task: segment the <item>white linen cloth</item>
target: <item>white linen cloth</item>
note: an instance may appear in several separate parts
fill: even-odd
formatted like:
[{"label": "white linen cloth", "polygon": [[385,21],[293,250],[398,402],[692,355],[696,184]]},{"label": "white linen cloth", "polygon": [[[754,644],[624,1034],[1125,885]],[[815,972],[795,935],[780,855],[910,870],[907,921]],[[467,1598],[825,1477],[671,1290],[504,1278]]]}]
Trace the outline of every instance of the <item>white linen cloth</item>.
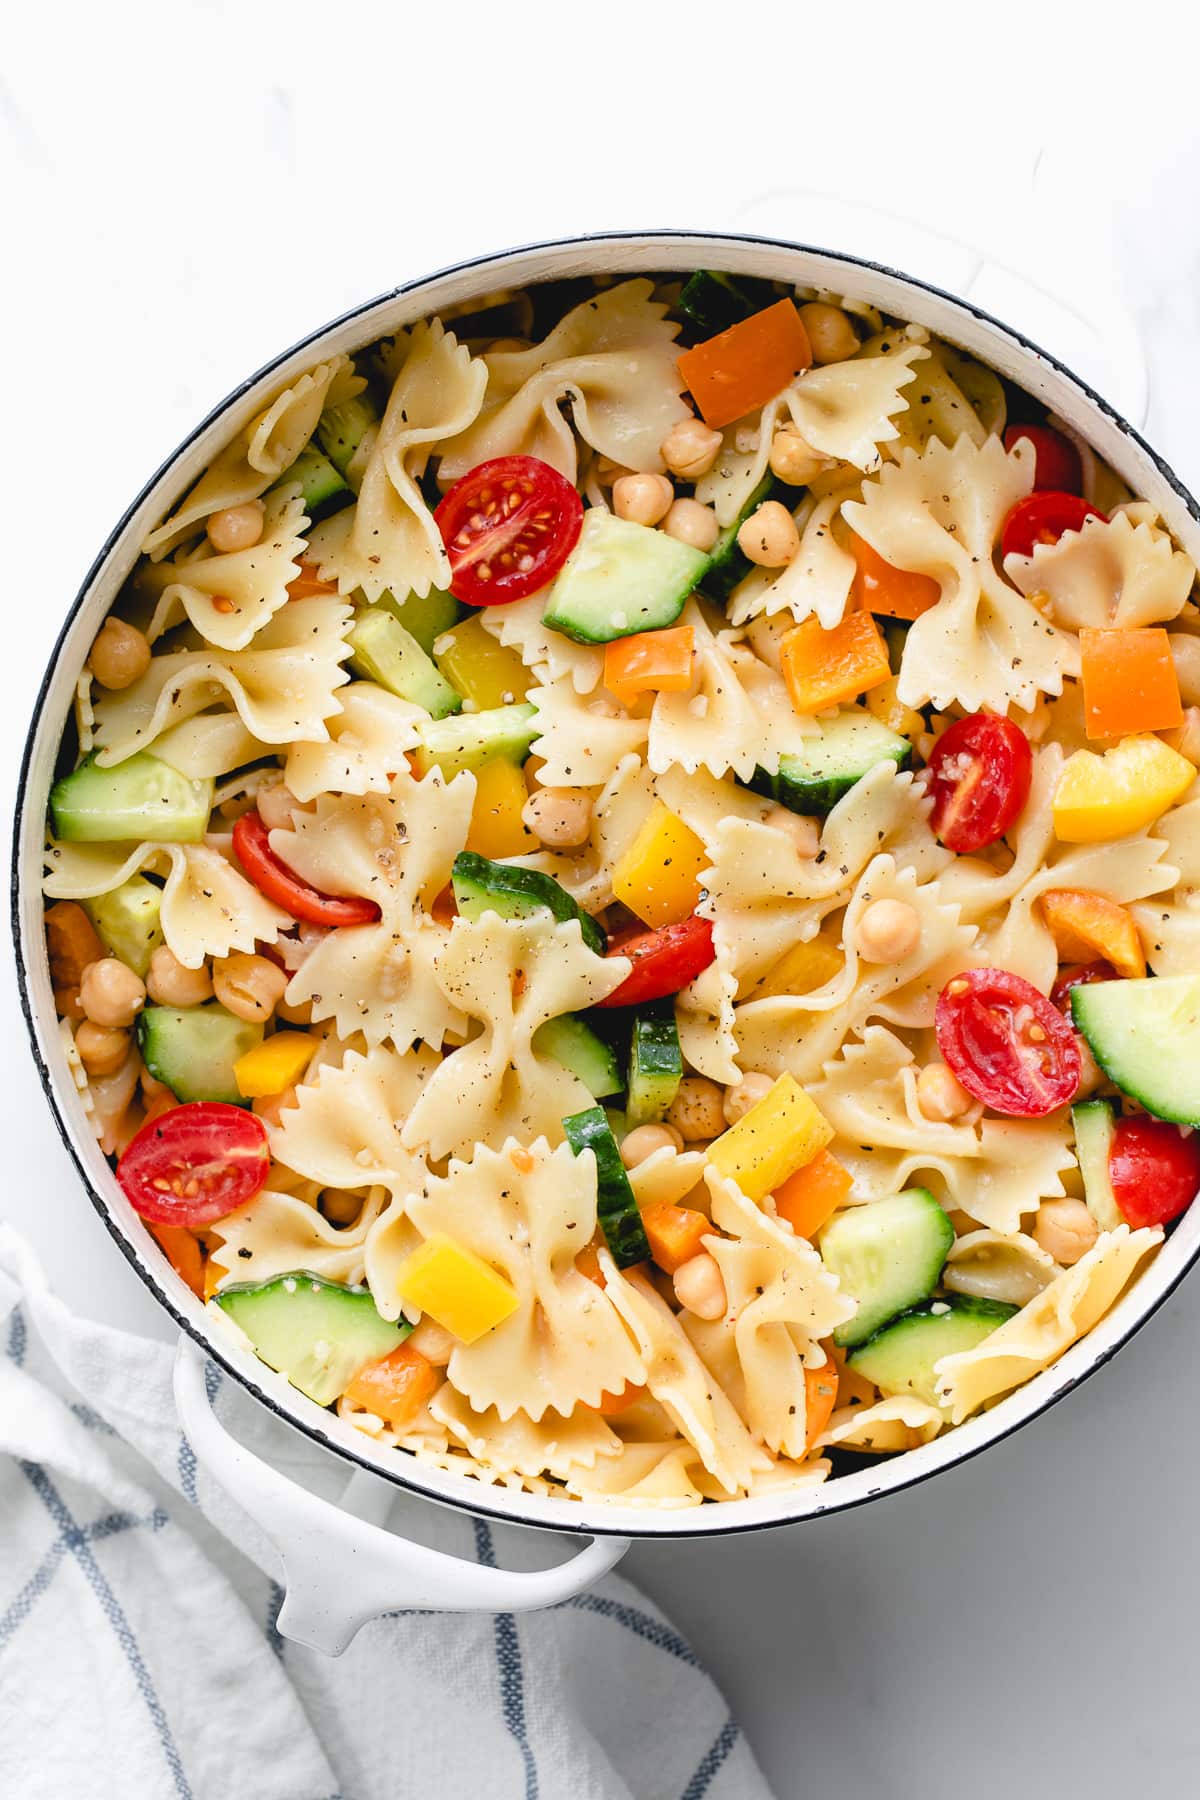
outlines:
[{"label": "white linen cloth", "polygon": [[[650,1602],[618,1577],[549,1611],[519,1615],[393,1615],[367,1625],[339,1660],[282,1641],[274,1627],[283,1593],[268,1573],[273,1555],[252,1524],[198,1466],[174,1416],[171,1347],[76,1317],[49,1290],[30,1249],[10,1227],[0,1227],[0,1793],[12,1800],[225,1800],[236,1794],[256,1800],[453,1800],[482,1793],[503,1800],[770,1800],[747,1743],[693,1651]],[[237,1436],[319,1490],[332,1459],[271,1419],[210,1362],[210,1397]],[[422,1504],[424,1541],[487,1562],[497,1555],[487,1523]]]}]

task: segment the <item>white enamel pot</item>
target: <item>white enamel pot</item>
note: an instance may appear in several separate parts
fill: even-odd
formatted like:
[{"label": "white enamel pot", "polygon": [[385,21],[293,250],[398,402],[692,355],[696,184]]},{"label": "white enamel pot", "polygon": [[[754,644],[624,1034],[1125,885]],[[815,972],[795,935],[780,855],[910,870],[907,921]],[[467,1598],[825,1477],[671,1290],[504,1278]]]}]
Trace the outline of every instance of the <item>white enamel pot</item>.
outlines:
[{"label": "white enamel pot", "polygon": [[[490,255],[410,283],[320,329],[252,377],[211,413],[151,479],[107,540],[69,612],[37,699],[21,776],[14,839],[14,929],[23,1005],[46,1096],[91,1199],[123,1254],[181,1329],[175,1380],[180,1421],[199,1459],[259,1524],[280,1554],[288,1596],[279,1623],[285,1634],[336,1654],[368,1618],[398,1607],[518,1611],[554,1603],[588,1586],[617,1561],[630,1540],[715,1536],[803,1522],[884,1497],[966,1460],[1038,1415],[1105,1363],[1170,1294],[1200,1252],[1200,1206],[1186,1215],[1138,1281],[1092,1332],[1056,1364],[982,1416],[913,1452],[864,1465],[808,1491],[667,1511],[592,1504],[486,1486],[382,1448],[309,1400],[254,1357],[175,1275],[120,1190],[93,1137],[60,1045],[43,936],[40,874],[46,804],[62,728],[92,639],[137,558],[143,535],[171,509],[226,440],[257,412],[270,392],[334,351],[352,352],[426,314],[496,289],[556,278],[714,267],[847,293],[943,335],[1034,394],[1087,438],[1135,491],[1153,503],[1192,559],[1200,563],[1200,508],[1171,470],[1119,413],[1064,365],[968,301],[873,263],[773,239],[663,231],[582,238]],[[399,1538],[380,1524],[395,1488],[488,1518],[594,1540],[556,1568],[528,1574],[475,1566]],[[235,1442],[214,1416],[206,1394],[202,1351],[211,1356],[262,1405],[344,1461],[352,1477],[340,1507],[317,1498]]]}]

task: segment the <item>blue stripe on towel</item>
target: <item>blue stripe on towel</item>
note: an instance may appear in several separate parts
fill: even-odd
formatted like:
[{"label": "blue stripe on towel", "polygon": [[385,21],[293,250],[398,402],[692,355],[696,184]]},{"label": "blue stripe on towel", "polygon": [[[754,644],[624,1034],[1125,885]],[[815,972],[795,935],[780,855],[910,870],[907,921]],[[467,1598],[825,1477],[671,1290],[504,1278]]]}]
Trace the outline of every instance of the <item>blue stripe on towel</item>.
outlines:
[{"label": "blue stripe on towel", "polygon": [[681,1635],[664,1622],[653,1618],[640,1610],[592,1592],[584,1592],[562,1601],[557,1605],[590,1612],[614,1620],[643,1640],[672,1655],[692,1667],[701,1668],[700,1660]]},{"label": "blue stripe on towel", "polygon": [[[60,1536],[48,1552],[36,1571],[0,1617],[0,1650],[4,1649],[31,1611],[34,1603],[49,1587],[68,1547],[67,1538]],[[98,1542],[128,1530],[146,1526],[153,1530],[161,1529],[168,1521],[166,1513],[159,1507],[145,1518],[122,1512],[106,1515],[84,1528],[83,1535],[88,1542]]]},{"label": "blue stripe on towel", "polygon": [[[525,1774],[525,1800],[539,1800],[539,1779],[536,1763],[528,1738],[525,1709],[523,1664],[515,1617],[510,1613],[496,1613],[494,1621],[494,1634],[504,1721],[522,1756]],[[473,1522],[477,1560],[481,1565],[495,1569],[497,1565],[490,1526],[485,1520],[476,1518]]]},{"label": "blue stripe on towel", "polygon": [[8,1337],[6,1347],[6,1355],[18,1368],[23,1365],[27,1347],[27,1328],[22,1309],[19,1305],[13,1311],[10,1317]]},{"label": "blue stripe on towel", "polygon": [[740,1736],[740,1728],[730,1716],[700,1763],[682,1795],[680,1800],[702,1800],[708,1793],[712,1783]]}]

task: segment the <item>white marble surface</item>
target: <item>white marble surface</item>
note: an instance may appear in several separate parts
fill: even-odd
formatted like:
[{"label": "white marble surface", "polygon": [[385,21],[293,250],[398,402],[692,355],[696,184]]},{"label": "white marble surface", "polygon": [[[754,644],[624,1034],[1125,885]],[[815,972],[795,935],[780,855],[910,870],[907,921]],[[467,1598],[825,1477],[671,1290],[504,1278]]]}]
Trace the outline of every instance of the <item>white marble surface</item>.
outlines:
[{"label": "white marble surface", "polygon": [[[971,239],[1055,294],[1061,311],[1013,288],[1013,322],[1045,330],[1066,310],[1130,312],[1149,349],[1152,438],[1194,485],[1200,478],[1193,419],[1200,382],[1200,232],[1194,201],[1200,137],[1190,124],[1197,32],[1174,6],[969,9],[915,5],[874,25],[869,8],[824,15],[741,5],[732,42],[725,8],[525,6],[517,15],[471,5],[422,17],[414,6],[175,4],[25,8],[9,26],[0,107],[5,232],[3,469],[7,704],[0,716],[3,767],[13,783],[33,692],[66,604],[115,515],[185,429],[244,373],[321,320],[409,275],[474,252],[563,231],[649,224],[774,227],[937,274],[955,259],[943,240]],[[1189,1791],[1200,1746],[1193,1682],[1200,1589],[1190,1530],[1199,1469],[1192,1382],[1200,1341],[1195,1278],[1105,1374],[1022,1434],[932,1485],[804,1530],[633,1552],[629,1569],[674,1615],[718,1674],[784,1800],[824,1792],[994,1796]],[[164,1323],[80,1194],[33,1077],[5,952],[1,1097],[9,1158],[0,1209],[35,1241],[62,1293],[94,1314],[160,1333]],[[1116,394],[1129,374],[1115,323],[1091,348]]]}]

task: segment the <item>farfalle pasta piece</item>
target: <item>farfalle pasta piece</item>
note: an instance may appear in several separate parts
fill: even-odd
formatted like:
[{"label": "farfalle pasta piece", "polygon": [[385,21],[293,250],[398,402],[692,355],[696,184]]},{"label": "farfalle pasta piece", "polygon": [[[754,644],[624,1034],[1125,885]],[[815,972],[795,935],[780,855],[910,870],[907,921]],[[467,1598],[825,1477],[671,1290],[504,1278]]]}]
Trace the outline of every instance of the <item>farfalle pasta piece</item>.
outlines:
[{"label": "farfalle pasta piece", "polygon": [[346,604],[323,597],[289,603],[260,630],[249,648],[238,651],[182,651],[154,655],[144,676],[123,691],[102,694],[96,703],[98,761],[103,767],[121,762],[140,750],[150,749],[161,734],[218,704],[236,712],[251,735],[265,744],[280,745],[303,739],[325,741],[327,718],[341,710],[337,692],[350,678],[341,665],[350,652],[344,641],[353,610]]},{"label": "farfalle pasta piece", "polygon": [[246,549],[192,559],[180,566],[179,577],[163,589],[147,634],[152,643],[186,617],[206,641],[228,652],[244,649],[268,620],[288,602],[288,586],[298,574],[305,547],[304,531],[308,523],[299,486],[286,486],[268,497],[260,542]]},{"label": "farfalle pasta piece", "polygon": [[578,695],[590,695],[599,687],[603,676],[604,653],[602,648],[578,644],[542,623],[547,601],[543,590],[525,599],[482,609],[479,616],[484,629],[505,647],[516,650],[525,666],[531,668],[545,687],[568,679]]},{"label": "farfalle pasta piece", "polygon": [[548,1410],[536,1421],[520,1410],[503,1419],[494,1406],[477,1413],[451,1383],[447,1381],[430,1402],[430,1413],[476,1460],[498,1471],[534,1476],[546,1474],[562,1479],[575,1472],[594,1471],[600,1463],[619,1457],[623,1445],[600,1414],[582,1405],[566,1416]]},{"label": "farfalle pasta piece", "polygon": [[710,1079],[727,1084],[741,1080],[738,1043],[735,1031],[735,1005],[738,981],[730,966],[728,948],[719,946],[715,961],[676,996],[676,1023],[683,1055],[694,1070]]},{"label": "farfalle pasta piece", "polygon": [[560,852],[547,849],[508,859],[514,866],[536,869],[555,878],[585,911],[599,911],[613,901],[612,874],[614,864],[630,845],[654,802],[654,779],[636,754],[623,757],[593,804],[588,842],[575,852]]},{"label": "farfalle pasta piece", "polygon": [[648,718],[631,716],[616,701],[600,692],[589,700],[578,693],[569,675],[545,685],[531,688],[526,697],[536,709],[539,735],[532,744],[533,753],[546,763],[540,777],[546,786],[601,787],[611,781],[620,765],[631,756],[642,756],[650,728]]},{"label": "farfalle pasta piece", "polygon": [[760,823],[770,815],[775,802],[754,792],[731,779],[712,776],[707,770],[702,769],[690,774],[678,767],[671,767],[654,775],[656,796],[701,839],[709,851],[713,851],[721,825],[730,818]]},{"label": "farfalle pasta piece", "polygon": [[[674,424],[689,414],[681,396],[684,384],[676,368],[678,324],[666,319],[666,305],[652,300],[653,282],[637,277],[599,293],[569,311],[545,340],[525,350],[487,354],[487,394],[478,421],[443,445],[438,479],[451,483],[484,460],[510,454],[537,455],[574,483],[578,461],[575,435],[623,468],[661,472],[663,465],[658,448]],[[563,403],[569,403],[571,423],[564,415]]]},{"label": "farfalle pasta piece", "polygon": [[942,598],[912,624],[906,639],[898,680],[898,697],[906,704],[1006,712],[1012,704],[1029,709],[1039,693],[1059,694],[1065,676],[1078,674],[1078,641],[1051,625],[1027,599],[1005,581],[993,565],[994,548],[1007,512],[1032,489],[1034,456],[1024,439],[1008,454],[999,438],[989,438],[979,447],[963,436],[951,449],[935,438],[921,454],[909,449],[863,486],[862,500],[844,502],[841,515],[888,563],[936,579]]},{"label": "farfalle pasta piece", "polygon": [[935,1438],[945,1425],[945,1417],[938,1408],[912,1394],[879,1400],[873,1405],[837,1409],[832,1415],[828,1427],[818,1440],[819,1445],[874,1454],[891,1454],[917,1448]]},{"label": "farfalle pasta piece", "polygon": [[820,454],[838,462],[850,463],[863,472],[875,471],[882,461],[879,446],[894,441],[900,434],[892,419],[908,411],[909,399],[904,392],[924,369],[918,367],[930,357],[930,349],[917,342],[901,342],[886,355],[877,352],[879,341],[874,341],[847,360],[807,370],[783,395],[791,419],[806,442]]},{"label": "farfalle pasta piece", "polygon": [[[284,772],[285,783],[297,799],[308,803],[324,793],[364,794],[386,792],[394,776],[403,766],[406,755],[419,741],[418,724],[427,717],[423,709],[368,681],[353,681],[340,695],[342,711],[328,721],[328,739],[321,743],[297,742],[289,747]],[[161,740],[157,753],[162,754]]]},{"label": "farfalle pasta piece", "polygon": [[310,533],[309,554],[323,579],[336,580],[343,595],[359,591],[374,602],[385,592],[425,595],[433,585],[448,590],[452,574],[442,539],[418,483],[434,442],[463,430],[477,417],[487,382],[487,369],[436,320],[417,324],[407,338],[405,352],[362,477],[356,505],[333,516]]},{"label": "farfalle pasta piece", "polygon": [[275,755],[275,746],[264,743],[252,734],[235,711],[199,714],[166,731],[154,743],[154,755],[191,779],[218,778],[242,769],[246,764]]},{"label": "farfalle pasta piece", "polygon": [[477,923],[457,918],[434,962],[435,977],[451,1008],[483,1026],[479,1034],[445,1056],[409,1117],[403,1134],[406,1144],[426,1147],[432,1158],[465,1154],[475,1144],[498,1148],[510,1135],[524,1142],[542,1136],[561,1143],[563,1118],[594,1104],[584,1083],[557,1061],[535,1050],[532,1038],[545,1021],[596,1004],[617,988],[630,970],[627,958],[597,956],[584,944],[577,921],[556,924],[544,917],[507,921],[487,911]]},{"label": "farfalle pasta piece", "polygon": [[568,1468],[564,1480],[565,1491],[578,1500],[660,1511],[702,1505],[705,1495],[696,1478],[701,1463],[692,1445],[674,1433],[668,1421],[663,1435],[656,1440],[622,1443],[618,1455],[598,1460],[592,1468]]},{"label": "farfalle pasta piece", "polygon": [[250,420],[225,450],[221,451],[175,513],[146,537],[141,548],[157,562],[213,513],[257,498],[291,467],[311,439],[325,405],[338,404],[360,392],[366,383],[355,374],[349,357],[339,354],[296,378]]},{"label": "farfalle pasta piece", "polygon": [[1145,521],[1136,522],[1121,512],[1109,520],[1089,519],[1079,531],[1067,531],[1053,544],[1036,544],[1030,556],[1008,555],[1004,560],[1004,571],[1022,593],[1048,596],[1052,620],[1061,627],[1076,632],[1086,627],[1129,629],[1170,622],[1180,614],[1196,578],[1196,567],[1183,552],[1175,549],[1169,536]]},{"label": "farfalle pasta piece", "polygon": [[223,1272],[219,1287],[231,1281],[264,1281],[289,1271],[303,1270],[349,1286],[361,1282],[365,1274],[364,1249],[367,1234],[383,1206],[384,1189],[374,1189],[365,1201],[359,1219],[342,1228],[330,1222],[312,1205],[291,1195],[265,1189],[246,1206],[221,1220],[217,1229],[219,1240],[209,1258]]},{"label": "farfalle pasta piece", "polygon": [[991,1229],[980,1229],[959,1237],[951,1247],[942,1274],[942,1285],[952,1292],[1022,1306],[1037,1296],[1060,1271],[1057,1263],[1030,1237],[1023,1233],[1004,1233]]},{"label": "farfalle pasta piece", "polygon": [[1156,976],[1177,976],[1194,975],[1200,968],[1200,893],[1191,892],[1177,901],[1148,901],[1131,907],[1141,937],[1148,965]]},{"label": "farfalle pasta piece", "polygon": [[939,1395],[949,1410],[952,1423],[957,1424],[1045,1369],[1096,1325],[1130,1283],[1146,1255],[1163,1241],[1161,1228],[1131,1229],[1123,1224],[1111,1232],[1104,1232],[1080,1261],[1056,1277],[1040,1294],[975,1348],[942,1358],[935,1367]]},{"label": "farfalle pasta piece", "polygon": [[402,1141],[401,1128],[437,1066],[437,1058],[428,1049],[410,1050],[402,1054],[380,1047],[366,1053],[348,1049],[340,1067],[328,1065],[298,1089],[296,1105],[283,1109],[278,1126],[269,1127],[268,1138],[273,1158],[324,1188],[353,1189],[365,1185],[378,1186],[401,1202],[421,1187],[426,1173],[423,1159]]},{"label": "farfalle pasta piece", "polygon": [[448,1380],[478,1414],[493,1406],[502,1421],[519,1411],[536,1422],[549,1411],[568,1416],[577,1405],[597,1406],[603,1392],[622,1393],[626,1383],[641,1384],[644,1366],[606,1292],[576,1269],[575,1258],[597,1229],[595,1168],[592,1157],[577,1158],[565,1144],[554,1150],[541,1138],[525,1148],[510,1140],[500,1152],[477,1145],[471,1162],[452,1161],[447,1176],[431,1178],[424,1192],[408,1201],[409,1218],[426,1237],[443,1234],[484,1260],[510,1284],[520,1303],[511,1315],[474,1343],[456,1345],[447,1367]]}]

